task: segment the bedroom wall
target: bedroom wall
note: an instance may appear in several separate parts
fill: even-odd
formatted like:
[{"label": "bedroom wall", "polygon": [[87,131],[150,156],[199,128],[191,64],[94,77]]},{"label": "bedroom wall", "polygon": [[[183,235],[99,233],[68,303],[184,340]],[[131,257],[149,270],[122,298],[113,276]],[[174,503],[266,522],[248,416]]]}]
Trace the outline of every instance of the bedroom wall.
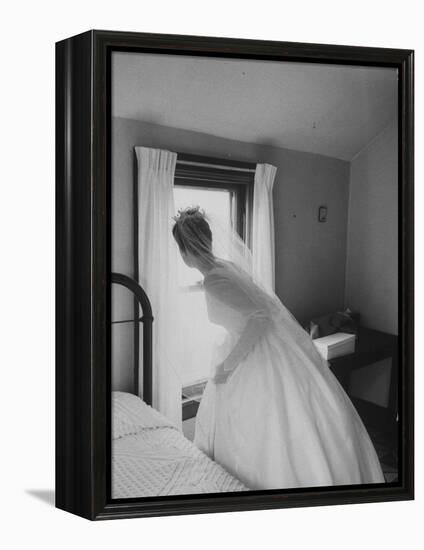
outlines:
[{"label": "bedroom wall", "polygon": [[350,177],[350,193],[348,223],[345,305],[361,313],[361,321],[364,326],[398,335],[398,264],[397,241],[398,200],[397,125],[394,119],[390,124],[367,145],[351,162]]},{"label": "bedroom wall", "polygon": [[[133,146],[138,145],[168,149],[176,151],[249,161],[270,163],[278,167],[274,190],[274,204],[276,251],[276,292],[285,304],[300,321],[341,308],[344,302],[349,174],[349,163],[329,157],[278,148],[265,144],[254,144],[122,118],[114,118],[112,132],[112,269],[132,276],[132,229],[131,222],[133,170]],[[132,325],[114,325],[112,332],[114,351],[113,388],[125,390],[132,377],[127,365],[132,365]],[[130,297],[125,302],[121,291],[121,301],[112,300],[113,318],[132,314]],[[318,207],[323,204],[328,206],[328,222],[318,223]]]}]

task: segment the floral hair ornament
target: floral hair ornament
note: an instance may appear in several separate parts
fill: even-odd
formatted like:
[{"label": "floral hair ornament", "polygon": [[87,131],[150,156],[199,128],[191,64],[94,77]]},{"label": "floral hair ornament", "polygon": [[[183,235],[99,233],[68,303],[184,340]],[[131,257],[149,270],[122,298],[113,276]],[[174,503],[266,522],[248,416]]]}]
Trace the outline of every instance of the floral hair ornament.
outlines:
[{"label": "floral hair ornament", "polygon": [[198,205],[194,206],[190,206],[185,208],[180,208],[175,216],[171,218],[177,223],[183,223],[188,218],[199,218],[206,219],[206,215],[205,211]]}]

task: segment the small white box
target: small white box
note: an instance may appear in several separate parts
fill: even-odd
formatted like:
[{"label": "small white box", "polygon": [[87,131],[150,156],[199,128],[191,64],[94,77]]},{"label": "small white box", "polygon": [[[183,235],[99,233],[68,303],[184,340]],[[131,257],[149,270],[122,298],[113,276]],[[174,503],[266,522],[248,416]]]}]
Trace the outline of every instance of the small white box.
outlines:
[{"label": "small white box", "polygon": [[331,335],[320,338],[314,339],[313,342],[321,355],[326,360],[354,353],[355,349],[356,334],[340,333],[336,333]]}]

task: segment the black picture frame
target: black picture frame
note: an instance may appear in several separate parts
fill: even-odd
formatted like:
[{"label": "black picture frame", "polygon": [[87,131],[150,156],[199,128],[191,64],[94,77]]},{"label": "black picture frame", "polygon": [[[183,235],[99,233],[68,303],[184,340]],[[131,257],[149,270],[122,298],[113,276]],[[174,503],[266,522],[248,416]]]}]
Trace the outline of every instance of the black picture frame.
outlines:
[{"label": "black picture frame", "polygon": [[[56,43],[56,408],[56,507],[92,520],[180,514],[233,511],[401,500],[412,499],[414,494],[413,307],[413,196],[414,157],[413,80],[413,51],[407,50],[204,37],[102,31],[92,30]],[[114,503],[108,499],[110,464],[110,359],[109,355],[110,221],[110,65],[111,52],[117,50],[265,60],[397,67],[399,78],[399,259],[400,316],[399,443],[399,482],[391,484],[366,486],[349,486],[321,489],[257,491],[240,494],[223,494],[144,498]]]}]

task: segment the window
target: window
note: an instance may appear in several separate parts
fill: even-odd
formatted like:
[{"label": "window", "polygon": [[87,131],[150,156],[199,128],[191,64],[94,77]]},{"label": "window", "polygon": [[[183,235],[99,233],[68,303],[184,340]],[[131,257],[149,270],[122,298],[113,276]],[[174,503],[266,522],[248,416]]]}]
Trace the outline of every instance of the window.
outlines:
[{"label": "window", "polygon": [[[222,226],[226,227],[231,224],[231,202],[230,191],[223,189],[216,189],[188,187],[183,185],[177,185],[174,190],[174,198],[177,211],[188,206],[197,205],[207,212],[216,216]],[[195,284],[199,280],[200,274],[197,270],[188,268],[183,262],[179,262],[179,279],[184,285],[191,286]]]},{"label": "window", "polygon": [[175,174],[175,182],[176,190],[182,187],[194,191],[202,191],[217,192],[216,201],[220,191],[229,197],[229,208],[230,222],[249,246],[251,235],[251,225],[254,175],[256,165],[251,163],[231,161],[194,155],[183,155],[179,154]]},{"label": "window", "polygon": [[[208,213],[214,215],[223,227],[230,225],[236,229],[242,239],[249,245],[251,233],[251,219],[255,165],[248,163],[237,162],[194,155],[183,155],[179,154],[176,168],[174,194],[176,210],[193,205],[199,206]],[[201,279],[201,275],[197,270],[188,268],[181,260],[179,264],[179,279],[188,290],[195,289]]]},{"label": "window", "polygon": [[[241,237],[249,244],[253,194],[255,164],[230,162],[226,160],[188,155],[178,155],[175,179],[174,195],[176,210],[192,205],[196,205],[218,218],[222,226],[230,225],[235,228]],[[199,271],[187,267],[181,259],[178,266],[178,276],[184,290],[182,308],[190,335],[185,341],[190,342],[190,348],[184,353],[183,364],[183,418],[188,418],[195,415],[197,409],[196,405],[200,399],[205,380],[210,375],[212,350],[215,341],[224,335],[224,329],[209,323],[204,295],[199,284],[203,279]]]}]

